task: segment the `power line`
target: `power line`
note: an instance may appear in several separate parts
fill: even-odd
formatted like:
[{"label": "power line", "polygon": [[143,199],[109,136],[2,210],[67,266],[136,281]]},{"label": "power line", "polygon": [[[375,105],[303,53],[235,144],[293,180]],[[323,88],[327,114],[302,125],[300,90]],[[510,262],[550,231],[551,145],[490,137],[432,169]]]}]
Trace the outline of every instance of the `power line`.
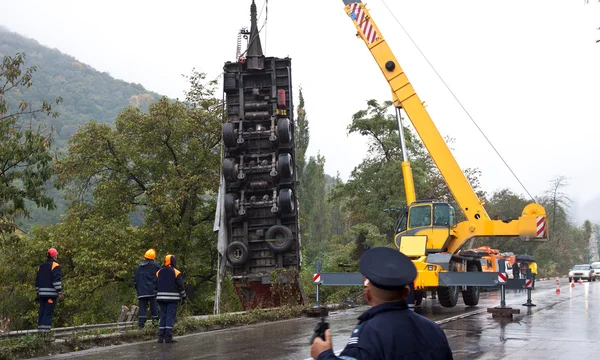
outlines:
[{"label": "power line", "polygon": [[381,1],[395,20],[429,65],[451,94],[467,115],[489,144],[522,187],[531,199],[536,202],[535,198],[531,195],[519,178],[505,160],[483,131],[474,119],[463,105],[438,72],[406,30],[388,6],[384,0]]}]

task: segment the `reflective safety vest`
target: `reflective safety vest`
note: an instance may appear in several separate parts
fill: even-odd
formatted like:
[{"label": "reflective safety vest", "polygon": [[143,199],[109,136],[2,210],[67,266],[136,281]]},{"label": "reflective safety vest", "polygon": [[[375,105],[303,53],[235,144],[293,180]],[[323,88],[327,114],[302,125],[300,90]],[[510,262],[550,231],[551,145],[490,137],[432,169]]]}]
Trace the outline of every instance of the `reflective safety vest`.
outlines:
[{"label": "reflective safety vest", "polygon": [[183,277],[180,272],[180,271],[169,265],[161,268],[156,274],[158,279],[156,300],[160,302],[176,302],[187,297],[184,286]]},{"label": "reflective safety vest", "polygon": [[54,298],[58,297],[58,293],[62,292],[62,272],[59,264],[52,259],[49,259],[40,265],[37,272],[35,284],[36,291],[39,297],[47,297]]}]

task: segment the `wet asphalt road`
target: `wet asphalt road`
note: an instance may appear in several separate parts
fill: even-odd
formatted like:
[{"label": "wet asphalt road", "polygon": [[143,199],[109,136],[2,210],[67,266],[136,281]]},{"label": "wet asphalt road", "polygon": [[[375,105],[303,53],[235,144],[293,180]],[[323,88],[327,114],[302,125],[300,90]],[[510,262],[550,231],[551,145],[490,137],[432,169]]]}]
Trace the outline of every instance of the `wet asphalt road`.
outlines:
[{"label": "wet asphalt road", "polygon": [[[521,315],[516,315],[513,321],[493,319],[486,311],[488,307],[498,306],[500,302],[500,292],[482,292],[478,307],[466,308],[461,302],[454,308],[442,308],[435,300],[427,299],[417,312],[439,323],[445,331],[456,359],[542,359],[546,360],[576,357],[593,359],[600,354],[600,342],[596,341],[600,328],[600,282],[586,283],[570,288],[565,278],[561,280],[561,295],[555,295],[555,281],[538,282],[532,296],[536,307],[528,308],[520,305],[525,302],[526,291],[507,290],[507,305],[521,310]],[[115,346],[56,356],[51,358],[126,359],[301,359],[309,358],[309,339],[316,319],[302,318],[178,337],[178,344],[159,344],[153,341]],[[343,348],[363,308],[330,313],[329,321],[334,334],[333,341],[335,351]]]}]

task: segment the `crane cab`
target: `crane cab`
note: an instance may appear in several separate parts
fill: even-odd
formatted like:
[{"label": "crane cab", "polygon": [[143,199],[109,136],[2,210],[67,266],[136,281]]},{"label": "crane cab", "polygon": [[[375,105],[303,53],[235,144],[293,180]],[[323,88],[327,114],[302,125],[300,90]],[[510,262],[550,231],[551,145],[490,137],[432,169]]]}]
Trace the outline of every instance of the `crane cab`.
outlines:
[{"label": "crane cab", "polygon": [[395,243],[398,248],[409,257],[414,257],[423,256],[429,253],[439,252],[444,251],[451,236],[451,230],[456,224],[455,210],[449,203],[443,202],[436,202],[429,200],[415,201],[407,208],[403,212],[399,218],[396,227]]}]

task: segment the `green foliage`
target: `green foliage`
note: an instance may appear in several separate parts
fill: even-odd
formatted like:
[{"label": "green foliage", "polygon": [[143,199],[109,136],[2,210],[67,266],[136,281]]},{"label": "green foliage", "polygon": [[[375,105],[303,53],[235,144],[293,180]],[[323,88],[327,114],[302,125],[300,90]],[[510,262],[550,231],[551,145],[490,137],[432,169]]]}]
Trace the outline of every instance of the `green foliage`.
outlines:
[{"label": "green foliage", "polygon": [[[37,114],[43,114],[56,118],[59,114],[53,110],[53,106],[59,104],[62,99],[58,98],[52,103],[43,100],[41,105],[37,106],[22,99],[15,105],[11,105],[10,99],[16,94],[20,94],[33,85],[32,78],[36,68],[32,67],[24,69],[25,55],[20,52],[13,56],[7,55],[3,56],[0,66],[0,233],[13,231],[17,228],[16,219],[20,217],[27,217],[31,214],[26,206],[26,201],[32,202],[39,207],[50,209],[54,207],[52,199],[46,195],[44,188],[45,183],[49,180],[52,174],[50,163],[53,157],[49,150],[52,140],[52,130],[33,123]],[[28,116],[29,120],[23,119]]]}]

